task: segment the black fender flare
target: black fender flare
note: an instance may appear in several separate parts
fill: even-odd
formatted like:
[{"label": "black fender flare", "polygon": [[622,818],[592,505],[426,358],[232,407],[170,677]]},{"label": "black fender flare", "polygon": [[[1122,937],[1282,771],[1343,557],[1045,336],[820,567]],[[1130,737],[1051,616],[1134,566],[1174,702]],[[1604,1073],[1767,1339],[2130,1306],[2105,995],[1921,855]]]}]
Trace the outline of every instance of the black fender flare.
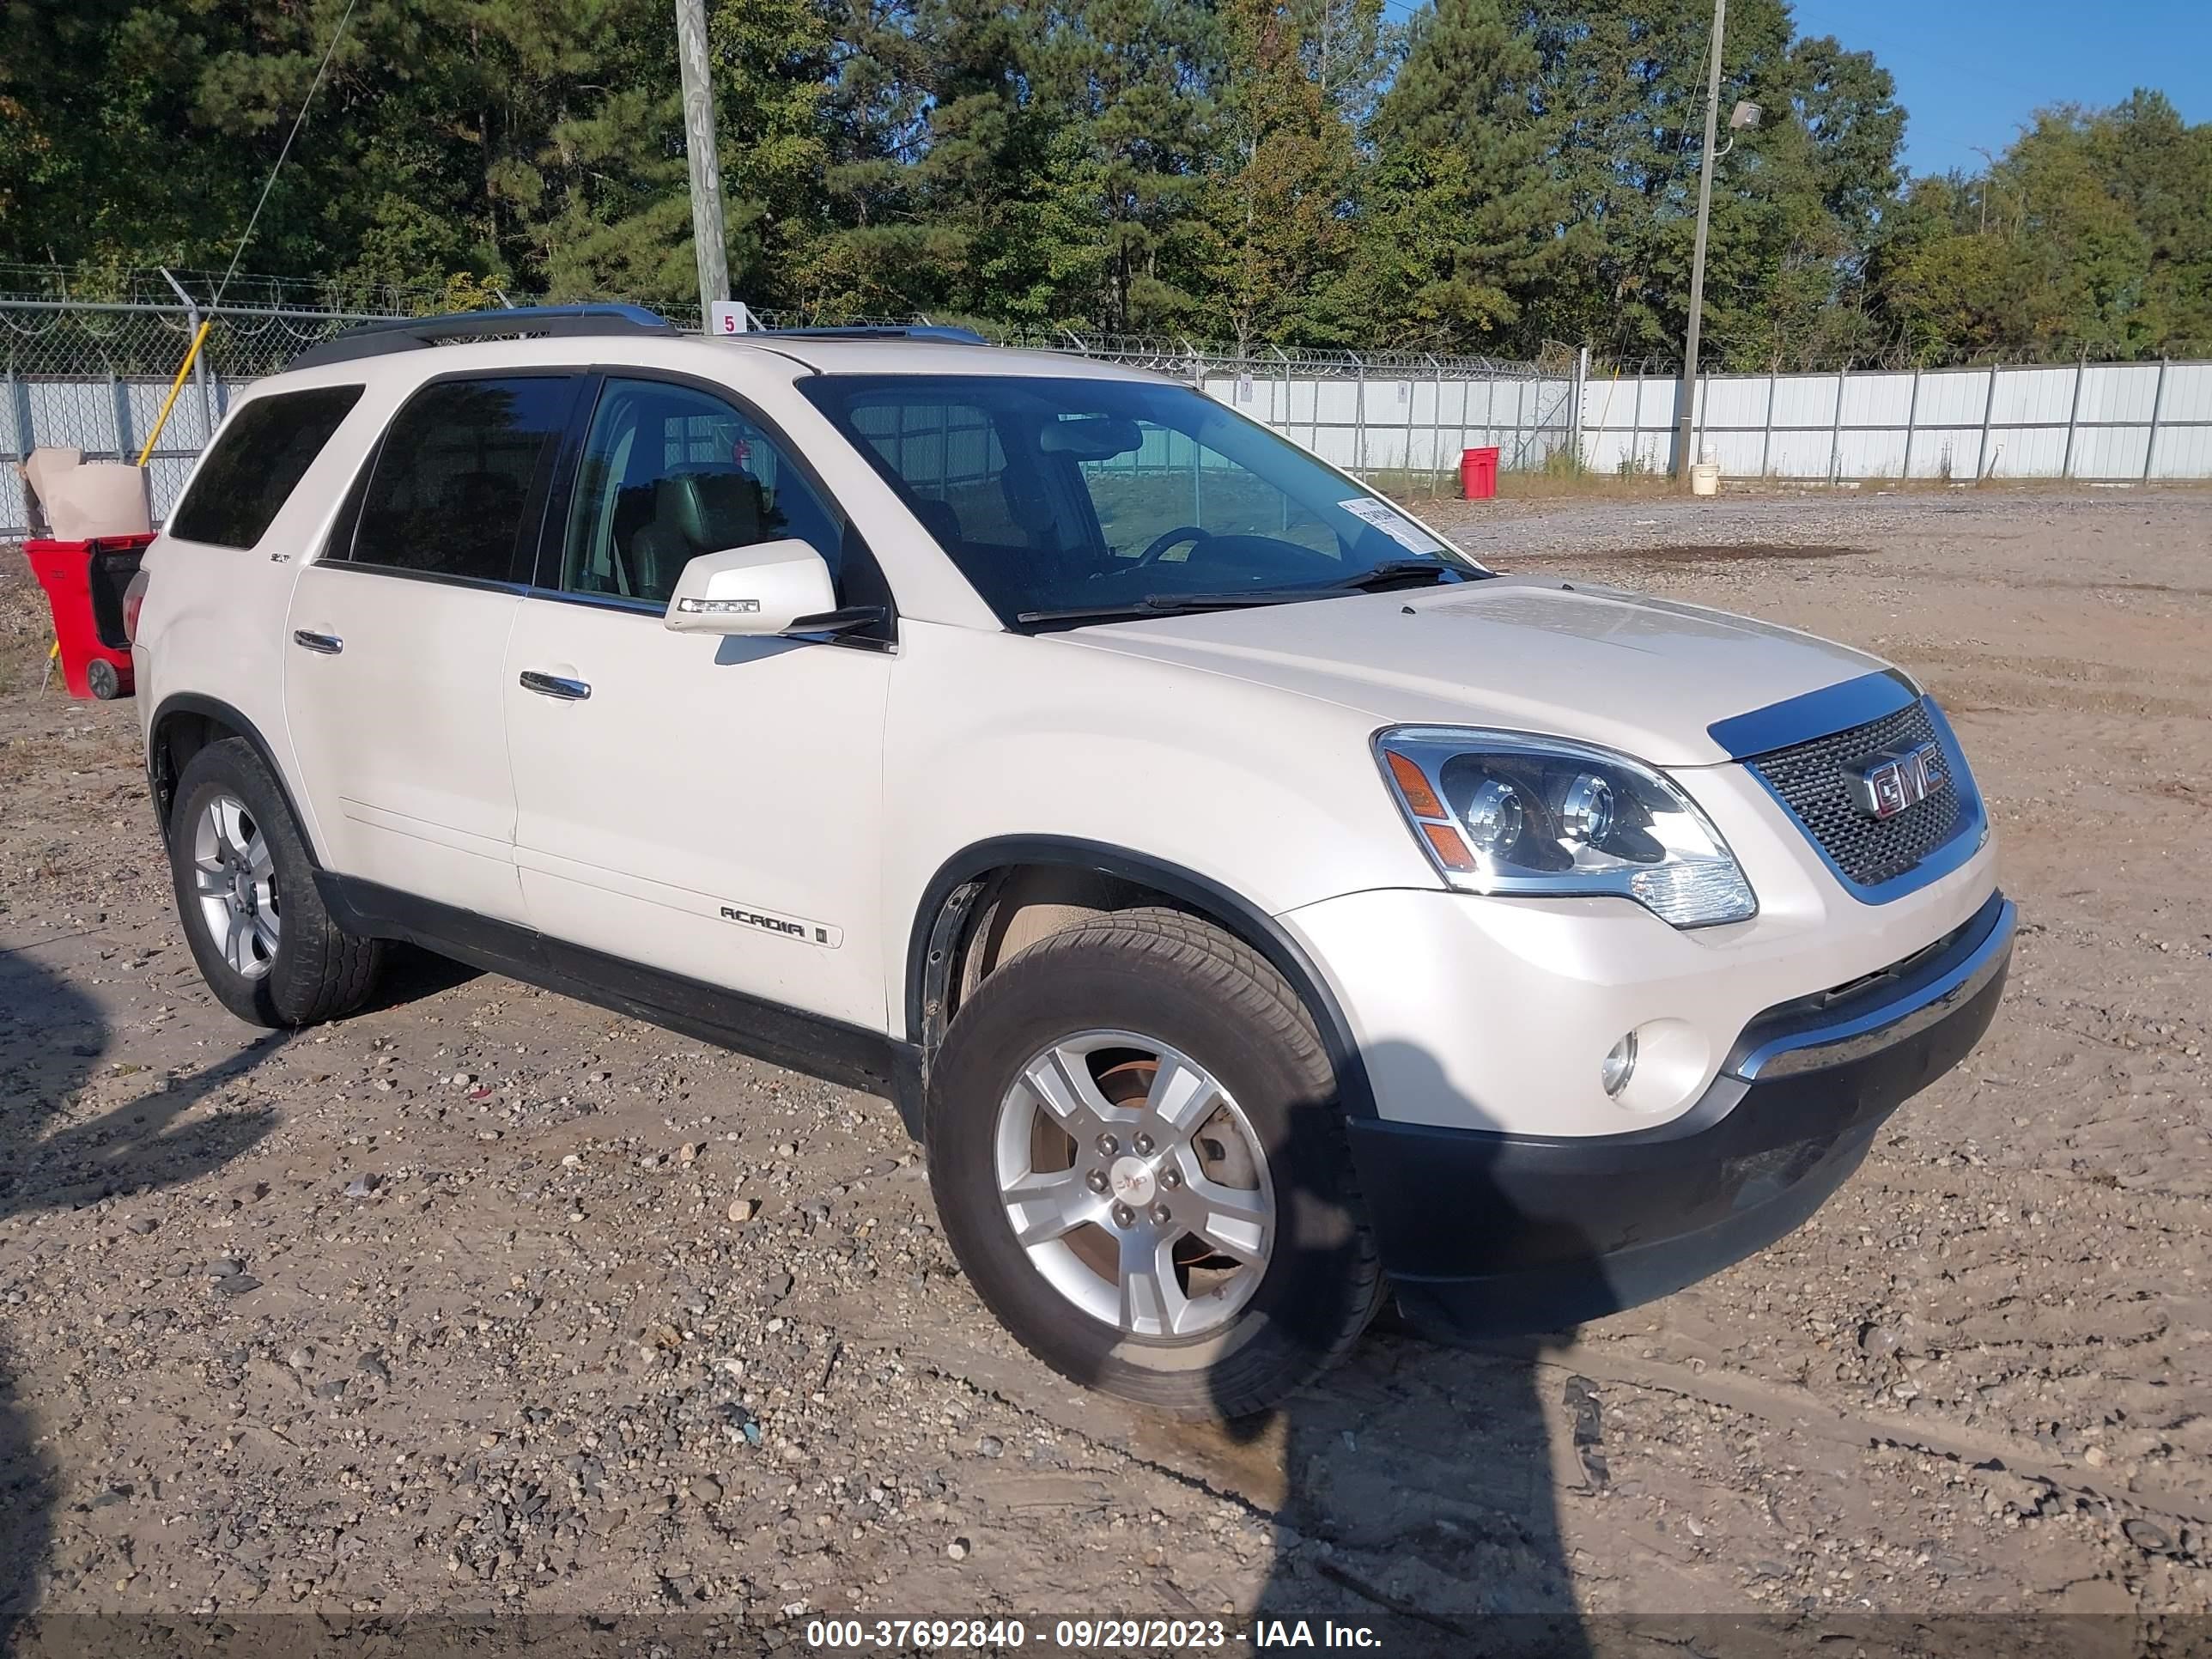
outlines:
[{"label": "black fender flare", "polygon": [[158,769],[164,723],[181,714],[198,714],[226,727],[249,743],[276,784],[315,868],[325,867],[310,829],[310,821],[301,814],[275,753],[255,723],[231,704],[196,693],[179,692],[165,697],[147,725],[146,759],[149,786],[165,848],[167,842],[171,800],[175,779],[163,777]]},{"label": "black fender flare", "polygon": [[1153,856],[1109,844],[1053,835],[994,837],[967,847],[944,861],[925,890],[911,925],[906,960],[904,1010],[907,1039],[926,1050],[933,1048],[951,967],[950,934],[966,915],[968,902],[955,896],[991,872],[1015,865],[1054,866],[1097,872],[1157,890],[1215,921],[1260,953],[1288,981],[1313,1017],[1336,1075],[1340,1103],[1350,1116],[1376,1116],[1373,1094],[1358,1046],[1341,1004],[1306,951],[1275,919],[1237,893],[1195,872]]}]

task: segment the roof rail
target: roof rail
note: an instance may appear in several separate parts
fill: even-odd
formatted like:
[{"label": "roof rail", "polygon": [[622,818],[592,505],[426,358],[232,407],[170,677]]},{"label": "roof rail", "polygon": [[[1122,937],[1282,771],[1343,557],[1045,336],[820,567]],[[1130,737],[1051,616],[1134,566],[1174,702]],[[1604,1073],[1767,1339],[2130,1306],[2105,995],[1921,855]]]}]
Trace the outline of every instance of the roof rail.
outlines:
[{"label": "roof rail", "polygon": [[432,346],[449,341],[511,336],[559,337],[640,333],[674,335],[678,331],[665,318],[644,307],[625,304],[583,304],[566,306],[516,307],[373,323],[346,330],[297,354],[286,368],[301,369]]},{"label": "roof rail", "polygon": [[872,340],[922,339],[977,344],[991,343],[985,337],[972,329],[948,325],[921,324],[914,325],[866,325],[808,326],[748,331],[750,335],[763,335],[776,337],[805,337],[836,340]]}]

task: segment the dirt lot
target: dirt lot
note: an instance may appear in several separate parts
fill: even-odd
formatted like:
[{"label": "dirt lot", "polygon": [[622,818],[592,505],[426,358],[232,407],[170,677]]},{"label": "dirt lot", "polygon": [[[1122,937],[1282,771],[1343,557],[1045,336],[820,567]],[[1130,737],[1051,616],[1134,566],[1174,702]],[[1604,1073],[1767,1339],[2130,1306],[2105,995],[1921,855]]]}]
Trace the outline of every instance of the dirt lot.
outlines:
[{"label": "dirt lot", "polygon": [[10,555],[0,609],[0,1641],[66,1630],[70,1613],[318,1614],[328,1627],[429,1613],[681,1613],[743,1651],[808,1613],[1217,1617],[1245,1632],[1255,1611],[1376,1626],[1396,1653],[1467,1651],[1485,1616],[1735,1613],[2212,1613],[2212,1142],[2207,1139],[2212,928],[2212,494],[1960,494],[1441,506],[1433,515],[1480,556],[1715,603],[1868,645],[1922,676],[1951,710],[1991,799],[2023,927],[2010,999],[1985,1047],[1895,1120],[1866,1168],[1808,1229],[1665,1303],[1510,1352],[1453,1352],[1387,1329],[1273,1421],[1225,1430],[1168,1426],[1057,1382],[1002,1339],[959,1276],[932,1220],[921,1168],[887,1106],[509,982],[416,958],[371,1012],[290,1037],[250,1031],[216,1008],[182,947],[136,760],[136,709],[35,695],[44,618]]}]

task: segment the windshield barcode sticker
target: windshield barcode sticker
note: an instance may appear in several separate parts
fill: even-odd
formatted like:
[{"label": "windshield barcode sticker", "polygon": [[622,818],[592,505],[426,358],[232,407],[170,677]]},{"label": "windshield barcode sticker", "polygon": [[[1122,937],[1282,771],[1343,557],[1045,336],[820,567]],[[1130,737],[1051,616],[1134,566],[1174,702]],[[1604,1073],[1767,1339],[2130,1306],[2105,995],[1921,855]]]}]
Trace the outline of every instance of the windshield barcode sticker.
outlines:
[{"label": "windshield barcode sticker", "polygon": [[1387,503],[1368,496],[1340,501],[1338,506],[1380,530],[1412,552],[1421,554],[1442,554],[1444,546],[1415,524],[1399,514]]}]

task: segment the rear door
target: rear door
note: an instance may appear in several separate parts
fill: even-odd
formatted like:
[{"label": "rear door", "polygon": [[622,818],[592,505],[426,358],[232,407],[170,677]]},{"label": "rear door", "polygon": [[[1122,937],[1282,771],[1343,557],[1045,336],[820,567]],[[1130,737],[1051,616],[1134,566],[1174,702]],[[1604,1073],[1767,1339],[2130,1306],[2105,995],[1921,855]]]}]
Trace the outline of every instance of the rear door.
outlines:
[{"label": "rear door", "polygon": [[447,376],[427,384],[403,406],[381,440],[321,556],[301,571],[292,598],[286,644],[286,708],[292,743],[336,872],[505,921],[526,919],[513,852],[515,804],[507,754],[501,663],[528,575],[546,489],[582,377],[570,372]]},{"label": "rear door", "polygon": [[[504,684],[517,801],[516,854],[532,923],[547,935],[703,982],[879,1031],[886,1021],[878,906],[884,723],[896,658],[890,653],[889,593],[870,554],[786,440],[725,392],[629,374],[604,381],[573,476],[551,507],[538,587],[522,601],[508,646]],[[841,605],[885,605],[884,629],[846,640],[739,639],[669,632],[662,615],[683,567],[696,555],[786,538],[807,540],[831,563]]]}]

